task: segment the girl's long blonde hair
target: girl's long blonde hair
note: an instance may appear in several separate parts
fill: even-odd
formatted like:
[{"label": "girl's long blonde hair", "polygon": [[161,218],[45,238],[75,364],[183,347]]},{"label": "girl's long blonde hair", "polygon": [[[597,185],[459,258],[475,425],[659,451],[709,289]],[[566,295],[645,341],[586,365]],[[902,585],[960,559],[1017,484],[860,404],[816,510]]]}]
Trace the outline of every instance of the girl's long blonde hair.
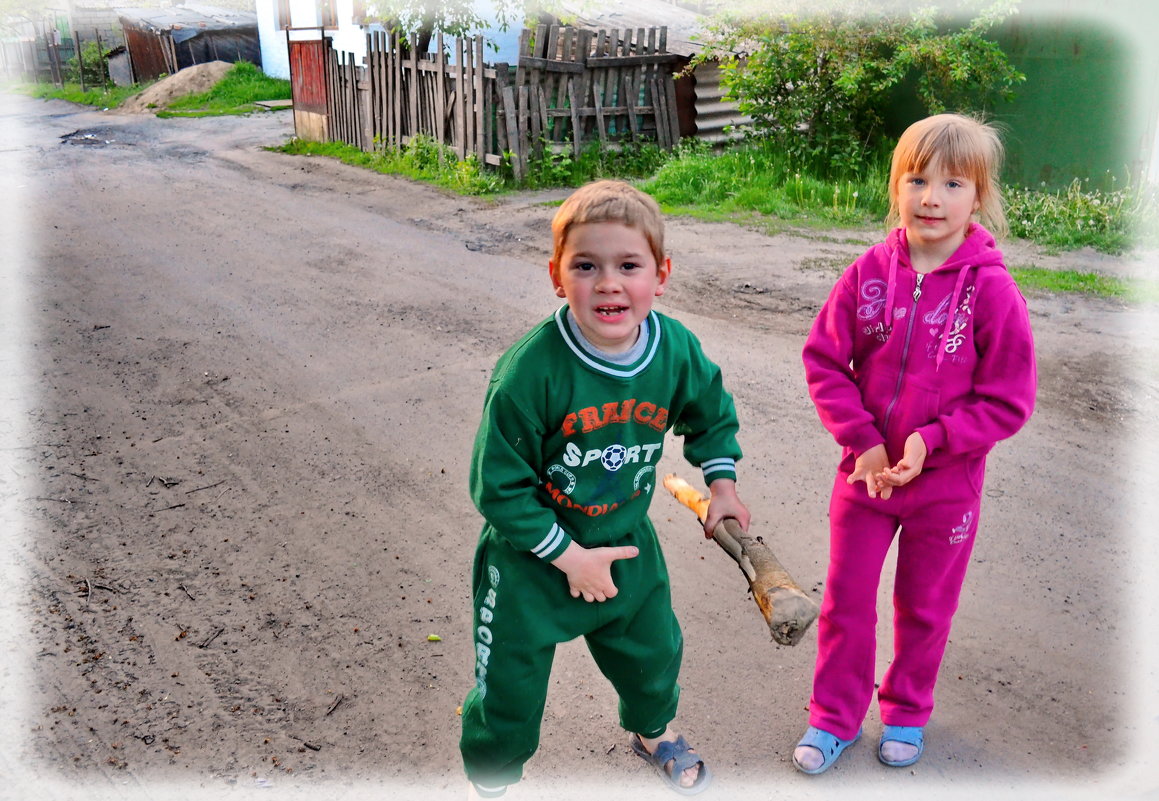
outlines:
[{"label": "girl's long blonde hair", "polygon": [[979,205],[978,216],[983,225],[998,238],[1008,233],[1003,200],[998,182],[998,176],[1004,155],[1004,149],[998,130],[994,125],[964,114],[948,113],[931,116],[914,123],[902,134],[892,156],[889,184],[890,209],[887,221],[892,228],[899,222],[898,193],[901,176],[907,172],[921,172],[934,162],[951,172],[958,173],[975,184]]}]

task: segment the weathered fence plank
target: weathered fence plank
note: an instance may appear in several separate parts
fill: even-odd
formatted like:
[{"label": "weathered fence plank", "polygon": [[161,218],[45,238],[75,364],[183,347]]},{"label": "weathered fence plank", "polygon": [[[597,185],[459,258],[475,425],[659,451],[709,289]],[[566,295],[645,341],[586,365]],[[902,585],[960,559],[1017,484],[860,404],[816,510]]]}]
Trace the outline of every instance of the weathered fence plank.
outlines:
[{"label": "weathered fence plank", "polygon": [[679,136],[672,68],[681,57],[666,52],[667,29],[619,29],[591,31],[551,25],[522,30],[518,64],[485,64],[482,37],[446,39],[438,34],[431,54],[417,52],[417,36],[378,32],[366,35],[367,53],[361,66],[355,64],[353,54],[338,54],[326,39],[325,76],[328,138],[364,149],[406,146],[416,135],[425,135],[453,150],[459,160],[472,155],[487,166],[509,165],[518,181],[526,179],[529,161],[547,149],[554,153],[569,151],[577,157],[591,141],[603,147],[617,147],[624,142],[651,139],[664,148],[675,146]]}]

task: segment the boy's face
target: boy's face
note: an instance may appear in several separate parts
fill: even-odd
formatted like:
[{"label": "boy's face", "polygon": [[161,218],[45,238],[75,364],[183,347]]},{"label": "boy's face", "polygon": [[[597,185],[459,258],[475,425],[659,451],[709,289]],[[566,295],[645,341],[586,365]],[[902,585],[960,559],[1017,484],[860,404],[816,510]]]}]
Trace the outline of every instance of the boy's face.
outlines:
[{"label": "boy's face", "polygon": [[658,265],[647,239],[640,230],[618,222],[595,222],[576,225],[569,232],[558,263],[549,263],[549,269],[557,296],[566,299],[581,330],[590,343],[611,354],[623,352],[635,345],[640,324],[650,312],[654,298],[664,293],[671,269],[669,259]]}]

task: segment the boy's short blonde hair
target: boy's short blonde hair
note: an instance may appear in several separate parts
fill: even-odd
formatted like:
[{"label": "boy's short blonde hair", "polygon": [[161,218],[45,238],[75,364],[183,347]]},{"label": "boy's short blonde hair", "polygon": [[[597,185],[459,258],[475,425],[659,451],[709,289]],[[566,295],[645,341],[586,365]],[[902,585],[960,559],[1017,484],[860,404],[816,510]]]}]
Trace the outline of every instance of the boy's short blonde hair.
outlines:
[{"label": "boy's short blonde hair", "polygon": [[931,116],[914,123],[901,135],[892,157],[889,184],[890,211],[887,220],[892,227],[899,221],[898,195],[901,176],[907,172],[920,172],[936,161],[949,171],[960,174],[975,184],[979,206],[978,214],[984,225],[996,236],[1006,235],[1008,229],[998,178],[1004,154],[1004,148],[997,127],[979,119],[962,114],[949,113]]},{"label": "boy's short blonde hair", "polygon": [[626,182],[618,180],[599,180],[580,187],[565,200],[552,220],[553,248],[553,265],[559,270],[561,257],[570,231],[574,226],[587,223],[608,222],[620,223],[638,230],[644,235],[659,267],[665,259],[663,218],[658,204],[653,198]]}]

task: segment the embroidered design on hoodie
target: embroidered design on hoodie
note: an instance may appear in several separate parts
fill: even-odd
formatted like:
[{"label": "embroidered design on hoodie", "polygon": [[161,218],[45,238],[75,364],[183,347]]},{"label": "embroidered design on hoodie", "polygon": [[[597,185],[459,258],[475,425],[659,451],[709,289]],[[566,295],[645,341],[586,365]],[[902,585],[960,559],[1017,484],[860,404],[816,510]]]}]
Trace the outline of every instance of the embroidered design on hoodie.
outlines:
[{"label": "embroidered design on hoodie", "polygon": [[[891,331],[891,325],[887,325],[887,321],[872,322],[882,311],[887,302],[888,294],[886,281],[879,279],[871,279],[862,284],[860,290],[861,299],[866,302],[858,306],[857,315],[860,320],[866,323],[862,328],[863,334],[883,343],[888,341]],[[905,308],[894,308],[894,319],[899,319],[905,316],[906,312]]]},{"label": "embroidered design on hoodie", "polygon": [[971,525],[973,521],[974,513],[971,511],[964,514],[960,525],[953,528],[949,538],[949,543],[953,545],[962,543],[969,538]]},{"label": "embroidered design on hoodie", "polygon": [[[955,311],[954,323],[946,334],[944,352],[952,363],[962,363],[963,357],[955,355],[966,339],[965,330],[972,315],[970,303],[975,286],[971,285],[965,288],[962,302]],[[946,323],[951,297],[947,295],[939,304],[937,308],[924,316],[922,321],[935,326]],[[938,344],[941,339],[937,328],[930,328],[932,340],[927,345],[927,358],[937,358]]]}]

